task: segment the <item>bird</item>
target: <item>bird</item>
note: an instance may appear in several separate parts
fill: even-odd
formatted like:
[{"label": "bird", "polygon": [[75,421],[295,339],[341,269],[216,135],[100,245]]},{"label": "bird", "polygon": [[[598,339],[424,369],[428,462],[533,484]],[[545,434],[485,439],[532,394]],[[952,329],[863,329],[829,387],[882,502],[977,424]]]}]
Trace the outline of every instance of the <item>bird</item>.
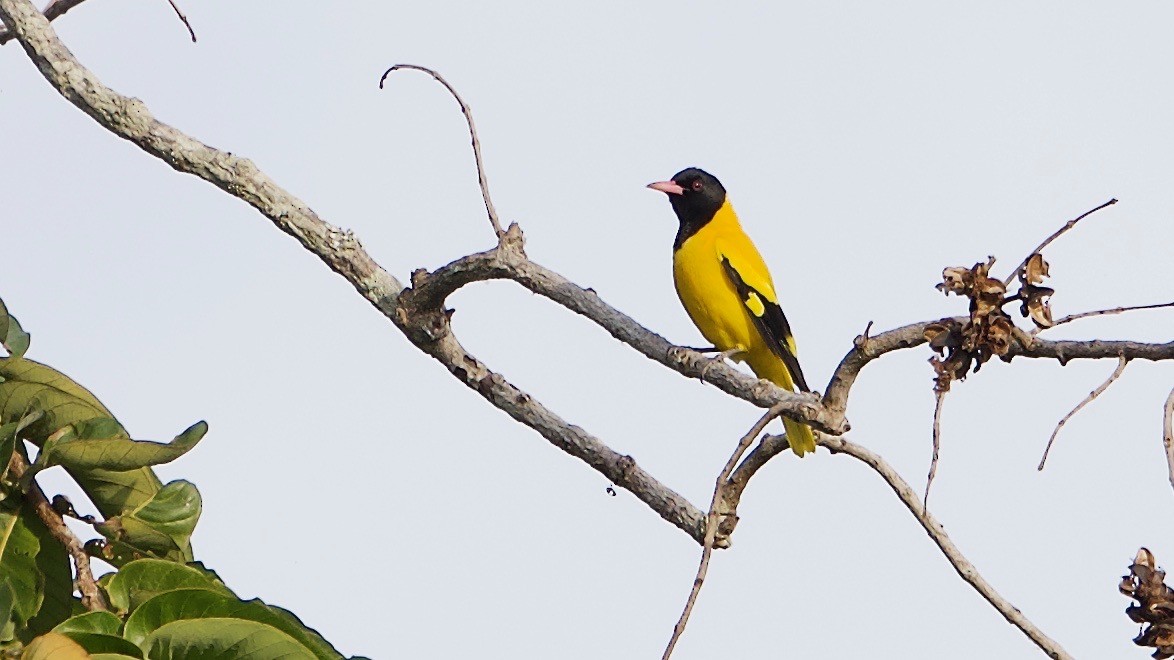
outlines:
[{"label": "bird", "polygon": [[[647,187],[667,194],[679,223],[673,246],[673,275],[676,292],[687,313],[700,332],[720,354],[715,360],[728,359],[746,363],[756,375],[790,391],[810,392],[796,355],[796,344],[788,321],[779,304],[771,275],[759,251],[743,229],[720,180],[703,170],[690,166],[676,174],[670,180],[651,183]],[[815,452],[816,445],[812,429],[806,424],[784,417],[783,421],[789,443],[796,457]]]}]

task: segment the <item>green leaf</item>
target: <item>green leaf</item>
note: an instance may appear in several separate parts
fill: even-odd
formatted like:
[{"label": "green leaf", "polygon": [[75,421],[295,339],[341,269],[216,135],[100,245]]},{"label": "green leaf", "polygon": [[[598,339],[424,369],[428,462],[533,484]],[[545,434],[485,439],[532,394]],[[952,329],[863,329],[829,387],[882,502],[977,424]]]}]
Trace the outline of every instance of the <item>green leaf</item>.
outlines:
[{"label": "green leaf", "polygon": [[131,656],[118,653],[91,653],[89,657],[92,660],[136,660],[142,656]]},{"label": "green leaf", "polygon": [[21,656],[21,660],[86,660],[91,657],[82,647],[68,637],[60,633],[50,632],[35,639],[27,646]]},{"label": "green leaf", "polygon": [[74,633],[91,633],[119,635],[122,627],[122,621],[115,615],[109,612],[99,611],[94,611],[71,617],[55,627],[53,631],[65,634]]},{"label": "green leaf", "polygon": [[115,653],[140,658],[142,657],[142,650],[136,645],[120,636],[88,632],[65,632],[64,634],[90,653]]},{"label": "green leaf", "polygon": [[88,439],[96,438],[101,439],[116,438],[123,430],[122,426],[113,418],[105,417],[100,417],[73,423],[77,438]]},{"label": "green leaf", "polygon": [[68,556],[63,546],[54,540],[27,503],[19,509],[8,507],[0,508],[0,582],[7,582],[13,596],[10,612],[17,636],[26,642],[48,630],[68,617],[72,607],[72,578]]},{"label": "green leaf", "polygon": [[92,393],[63,374],[47,366],[29,359],[10,357],[0,359],[0,374],[5,380],[0,385],[0,419],[10,421],[19,417],[37,400],[46,414],[38,423],[29,428],[29,439],[38,444],[59,428],[78,422],[96,418],[114,418],[111,414]]},{"label": "green leaf", "polygon": [[151,660],[232,660],[236,659],[261,660],[312,660],[316,657],[291,637],[273,627],[259,622],[229,618],[184,619],[167,624],[154,631],[144,642],[144,648]]},{"label": "green leaf", "polygon": [[88,471],[96,469],[126,471],[170,462],[188,452],[207,432],[207,424],[201,421],[191,426],[169,443],[161,443],[133,440],[127,437],[121,426],[112,418],[100,418],[74,424],[76,436],[63,438],[51,448],[45,446],[45,467],[60,464],[71,470]]},{"label": "green leaf", "polygon": [[[21,435],[41,447],[50,435],[65,426],[96,418],[114,418],[92,393],[63,374],[45,365],[23,358],[0,358],[0,421],[5,422],[18,418],[38,403],[45,414],[27,429]],[[140,505],[150,499],[163,486],[154,472],[146,468],[124,472],[97,469],[85,472],[67,469],[104,517],[112,517]],[[123,430],[118,436],[129,440],[129,435]]]},{"label": "green leaf", "polygon": [[12,356],[21,357],[28,349],[30,342],[30,337],[28,333],[24,332],[16,318],[10,315],[2,300],[0,300],[0,341]]},{"label": "green leaf", "polygon": [[126,638],[141,645],[155,630],[175,621],[190,619],[217,618],[243,619],[269,625],[285,633],[297,641],[317,658],[333,660],[343,658],[332,646],[315,631],[307,627],[293,614],[283,609],[267,605],[259,600],[242,601],[233,597],[208,591],[185,589],[160,594],[145,602],[132,613],[126,622],[123,633]]},{"label": "green leaf", "polygon": [[18,511],[7,508],[0,510],[0,579],[9,585],[15,596],[12,607],[12,615],[18,626],[22,626],[26,621],[34,616],[39,609],[43,599],[44,577],[37,571],[35,557],[39,547],[39,542],[35,535],[22,524]]},{"label": "green leaf", "polygon": [[96,529],[108,538],[125,543],[131,546],[182,561],[187,560],[181,549],[188,547],[191,535],[202,512],[202,503],[199,493],[194,484],[184,480],[176,480],[163,487],[153,498],[136,509],[123,515],[114,517],[96,525]]},{"label": "green leaf", "polygon": [[9,423],[0,425],[0,462],[0,480],[7,476],[9,464],[16,445],[17,428],[19,424],[19,420]]},{"label": "green leaf", "polygon": [[33,509],[30,503],[26,501],[20,511],[19,525],[23,525],[37,539],[38,549],[34,558],[35,567],[43,586],[43,597],[36,615],[26,623],[24,630],[18,630],[18,636],[25,640],[49,631],[54,627],[71,616],[78,599],[73,596],[73,576],[68,551],[50,532]]},{"label": "green leaf", "polygon": [[34,404],[16,420],[0,426],[0,479],[6,478],[12,456],[17,445],[17,439],[23,430],[43,416],[38,404]]},{"label": "green leaf", "polygon": [[8,579],[0,579],[0,642],[8,642],[15,638],[15,625],[13,621],[13,617],[16,595]]},{"label": "green leaf", "polygon": [[204,571],[197,568],[165,560],[148,558],[132,561],[111,577],[106,585],[111,605],[123,612],[133,612],[139,605],[160,593],[181,589],[201,589],[231,596],[235,596],[224,584]]}]

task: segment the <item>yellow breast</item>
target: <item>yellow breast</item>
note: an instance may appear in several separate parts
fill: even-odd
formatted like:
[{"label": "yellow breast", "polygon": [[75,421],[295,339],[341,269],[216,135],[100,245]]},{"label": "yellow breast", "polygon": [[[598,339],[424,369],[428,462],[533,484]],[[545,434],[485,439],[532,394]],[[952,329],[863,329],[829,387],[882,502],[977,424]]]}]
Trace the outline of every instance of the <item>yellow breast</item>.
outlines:
[{"label": "yellow breast", "polygon": [[734,286],[723,269],[721,250],[736,239],[744,241],[757,259],[761,258],[742,230],[735,213],[727,200],[711,221],[674,251],[673,270],[676,291],[689,316],[705,338],[721,351],[737,348],[749,349],[755,342],[756,332],[751,319]]}]

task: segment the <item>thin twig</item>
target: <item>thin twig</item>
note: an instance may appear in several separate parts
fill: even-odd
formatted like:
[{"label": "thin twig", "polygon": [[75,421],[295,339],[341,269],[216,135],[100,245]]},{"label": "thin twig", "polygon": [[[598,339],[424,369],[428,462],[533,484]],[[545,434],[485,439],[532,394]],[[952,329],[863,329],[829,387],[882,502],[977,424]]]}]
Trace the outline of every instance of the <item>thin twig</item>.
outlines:
[{"label": "thin twig", "polygon": [[[50,22],[61,16],[71,9],[81,4],[84,0],[52,0],[42,11],[43,14]],[[0,45],[5,44],[13,38],[13,33],[3,26],[0,26]]]},{"label": "thin twig", "polygon": [[780,415],[782,411],[781,406],[774,406],[763,415],[741,439],[716,480],[709,510],[707,515],[702,553],[698,569],[686,604],[674,628],[672,635],[662,656],[662,660],[669,660],[675,646],[684,630],[706,576],[719,524],[719,503],[722,499],[722,491],[739,460],[757,436],[764,430],[768,423]]},{"label": "thin twig", "polygon": [[389,68],[382,76],[379,83],[380,90],[384,87],[384,83],[389,74],[398,69],[409,69],[423,72],[428,74],[445,87],[458,103],[467,121],[473,149],[480,188],[488,217],[496,236],[500,240],[504,233],[499,219],[491,198],[482,158],[481,148],[470,107],[450,84],[435,70],[422,66],[410,64],[398,64]]},{"label": "thin twig", "polygon": [[[751,450],[733,472],[722,492],[722,510],[735,517],[737,508],[740,504],[741,497],[751,477],[772,458],[790,447],[789,442],[785,434],[774,435],[768,434],[762,438],[760,443]],[[733,530],[719,527],[719,532],[727,533]],[[816,432],[817,438],[820,432]],[[721,539],[717,539],[720,545]]]},{"label": "thin twig", "polygon": [[894,468],[873,452],[843,437],[821,436],[816,441],[835,453],[848,455],[866,464],[882,477],[916,519],[945,556],[962,579],[968,583],[1010,623],[1019,629],[1053,660],[1071,660],[1071,656],[1055,641],[1049,637],[1024,616],[1022,612],[996,591],[981,575],[954,544],[941,525],[925,508],[913,489],[901,477]]},{"label": "thin twig", "polygon": [[[82,605],[89,611],[108,611],[109,606],[93,575],[89,559],[81,541],[65,523],[61,514],[56,511],[38,484],[33,480],[30,484],[26,495],[32,508],[45,525],[52,536],[65,547],[73,560],[75,568],[75,586],[81,595]],[[20,479],[28,472],[29,466],[20,450],[13,452],[10,464],[10,471],[15,478]]]},{"label": "thin twig", "polygon": [[1118,202],[1117,198],[1113,198],[1101,204],[1094,208],[1069,221],[1046,239],[1027,255],[1023,261],[1013,270],[1003,282],[1004,286],[1009,286],[1011,281],[1015,279],[1023,268],[1025,268],[1032,255],[1039,253],[1057,238],[1071,229],[1080,221],[1086,217],[1104,208],[1112,205]]},{"label": "thin twig", "polygon": [[1112,385],[1121,375],[1129,362],[1129,358],[1121,355],[1117,366],[1108,379],[1090,393],[1059,421],[1051,435],[1036,470],[1042,471],[1052,446],[1061,429],[1075,414],[1098,397]]},{"label": "thin twig", "polygon": [[1046,328],[1041,327],[1037,327],[1032,330],[1030,334],[1034,336],[1047,329],[1052,328],[1065,323],[1084,318],[1103,315],[1113,315],[1131,311],[1174,307],[1174,301],[1165,303],[1121,307],[1083,312],[1062,317]]},{"label": "thin twig", "polygon": [[174,0],[168,0],[169,3],[178,17],[183,23],[189,32],[192,43],[197,43],[197,37],[188,19],[180,9]]},{"label": "thin twig", "polygon": [[1165,403],[1164,408],[1163,440],[1168,466],[1170,479],[1172,487],[1174,487],[1174,389],[1172,389],[1170,394]]},{"label": "thin twig", "polygon": [[928,473],[926,486],[923,499],[923,506],[928,507],[928,496],[935,477],[939,460],[940,440],[940,423],[944,400],[947,390],[935,388],[935,393],[936,401],[932,427],[932,439],[933,445],[931,463]]}]

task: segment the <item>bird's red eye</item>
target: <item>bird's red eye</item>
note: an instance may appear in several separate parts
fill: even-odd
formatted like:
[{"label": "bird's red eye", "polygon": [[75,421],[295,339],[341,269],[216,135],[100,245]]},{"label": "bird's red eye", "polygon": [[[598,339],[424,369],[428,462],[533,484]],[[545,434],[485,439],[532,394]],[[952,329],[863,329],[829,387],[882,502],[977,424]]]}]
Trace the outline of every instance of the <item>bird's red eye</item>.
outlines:
[{"label": "bird's red eye", "polygon": [[703,186],[702,181],[699,179],[693,181],[691,185],[692,190],[697,191],[701,191]]}]

